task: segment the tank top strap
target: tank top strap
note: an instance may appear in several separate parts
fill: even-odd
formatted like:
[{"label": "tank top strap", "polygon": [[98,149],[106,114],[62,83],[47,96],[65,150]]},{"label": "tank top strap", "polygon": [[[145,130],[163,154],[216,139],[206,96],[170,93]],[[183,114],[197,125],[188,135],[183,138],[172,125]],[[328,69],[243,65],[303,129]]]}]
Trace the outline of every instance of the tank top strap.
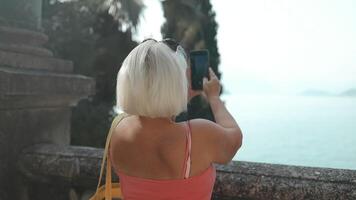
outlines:
[{"label": "tank top strap", "polygon": [[185,155],[183,171],[184,179],[185,179],[189,178],[191,165],[191,130],[190,123],[191,122],[187,121],[186,126],[187,127],[186,136],[187,140],[186,141]]}]

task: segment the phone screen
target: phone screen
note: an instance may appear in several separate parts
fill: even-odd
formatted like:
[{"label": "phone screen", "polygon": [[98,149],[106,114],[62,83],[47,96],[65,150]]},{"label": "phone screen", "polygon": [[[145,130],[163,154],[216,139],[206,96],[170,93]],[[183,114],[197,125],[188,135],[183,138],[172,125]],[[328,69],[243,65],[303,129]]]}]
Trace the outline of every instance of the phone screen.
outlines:
[{"label": "phone screen", "polygon": [[206,77],[208,78],[209,76],[208,77],[209,71],[208,73],[209,61],[209,54],[207,50],[201,50],[197,51],[194,51],[190,52],[191,72],[192,89],[195,90],[202,90],[203,88],[203,78]]}]

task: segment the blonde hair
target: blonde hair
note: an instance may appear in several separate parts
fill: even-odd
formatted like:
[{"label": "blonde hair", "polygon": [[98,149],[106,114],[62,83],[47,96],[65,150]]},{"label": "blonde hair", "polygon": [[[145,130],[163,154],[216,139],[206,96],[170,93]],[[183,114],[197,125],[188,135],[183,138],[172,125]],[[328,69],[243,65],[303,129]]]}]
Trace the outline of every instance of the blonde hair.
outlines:
[{"label": "blonde hair", "polygon": [[165,43],[149,40],[142,43],[132,50],[125,59],[117,76],[117,98],[116,107],[129,114],[151,117],[170,117],[175,116],[187,109],[188,83],[186,73],[187,64],[185,59],[176,52],[172,51]]}]

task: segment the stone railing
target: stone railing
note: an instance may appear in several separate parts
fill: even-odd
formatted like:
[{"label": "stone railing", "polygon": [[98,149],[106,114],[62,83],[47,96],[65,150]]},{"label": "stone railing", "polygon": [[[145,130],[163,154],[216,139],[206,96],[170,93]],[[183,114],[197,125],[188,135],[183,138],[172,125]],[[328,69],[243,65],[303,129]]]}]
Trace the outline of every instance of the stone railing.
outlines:
[{"label": "stone railing", "polygon": [[356,199],[356,171],[352,170],[321,168],[283,165],[246,162],[233,162],[225,166],[218,166],[218,175],[214,191],[218,199],[234,199],[238,198],[245,199],[288,199],[316,199],[320,200],[327,199]]},{"label": "stone railing", "polygon": [[[234,161],[227,165],[217,165],[217,178],[214,190],[214,199],[261,199],[265,200],[274,199],[356,199],[356,171],[350,170],[318,168],[281,165]],[[26,149],[21,155],[18,162],[18,168],[26,178],[30,186],[23,191],[42,191],[41,197],[47,197],[53,200],[60,199],[61,194],[64,199],[87,199],[94,190],[96,185],[103,150],[95,148],[85,147],[45,144],[41,145],[36,145]],[[43,190],[44,185],[48,190]]]}]

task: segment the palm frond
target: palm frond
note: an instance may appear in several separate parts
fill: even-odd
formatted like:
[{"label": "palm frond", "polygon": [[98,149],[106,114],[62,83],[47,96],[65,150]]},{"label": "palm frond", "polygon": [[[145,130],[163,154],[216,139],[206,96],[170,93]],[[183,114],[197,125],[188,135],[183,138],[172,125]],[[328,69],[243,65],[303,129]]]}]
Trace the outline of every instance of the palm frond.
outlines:
[{"label": "palm frond", "polygon": [[108,10],[109,14],[113,16],[115,20],[117,20],[122,24],[128,26],[136,27],[139,21],[139,18],[142,11],[144,7],[142,0],[101,0],[102,2],[102,7],[106,10]]}]

